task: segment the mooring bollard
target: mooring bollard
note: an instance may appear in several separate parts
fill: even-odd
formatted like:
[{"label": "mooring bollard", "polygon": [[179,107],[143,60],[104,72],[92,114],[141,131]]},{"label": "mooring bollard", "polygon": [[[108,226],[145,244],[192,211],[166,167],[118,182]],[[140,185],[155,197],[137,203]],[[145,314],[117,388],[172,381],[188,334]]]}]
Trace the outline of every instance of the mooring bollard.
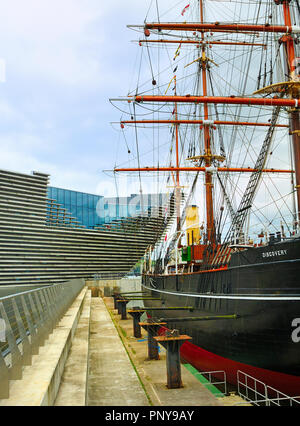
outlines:
[{"label": "mooring bollard", "polygon": [[151,360],[158,360],[159,358],[159,346],[155,339],[154,341],[154,336],[156,336],[158,331],[160,327],[164,326],[168,323],[162,322],[155,322],[157,323],[151,322],[142,322],[138,324],[145,329],[147,331],[148,335],[148,358]]},{"label": "mooring bollard", "polygon": [[167,387],[170,389],[174,389],[182,387],[181,373],[180,354],[180,348],[183,343],[188,340],[193,339],[189,336],[185,335],[179,335],[179,332],[174,330],[174,333],[170,332],[165,336],[155,336],[154,339],[157,343],[159,343],[166,349],[167,353],[166,359],[167,369]]}]

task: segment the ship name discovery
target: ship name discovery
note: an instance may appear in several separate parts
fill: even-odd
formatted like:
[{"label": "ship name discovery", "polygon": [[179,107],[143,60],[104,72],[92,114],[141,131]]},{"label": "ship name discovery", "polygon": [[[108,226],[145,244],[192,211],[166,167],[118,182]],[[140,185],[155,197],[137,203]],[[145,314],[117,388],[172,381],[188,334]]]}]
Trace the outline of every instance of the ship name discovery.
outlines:
[{"label": "ship name discovery", "polygon": [[278,256],[286,255],[288,251],[286,250],[276,250],[278,251],[274,251],[266,252],[262,253],[262,257],[265,258],[273,257]]}]

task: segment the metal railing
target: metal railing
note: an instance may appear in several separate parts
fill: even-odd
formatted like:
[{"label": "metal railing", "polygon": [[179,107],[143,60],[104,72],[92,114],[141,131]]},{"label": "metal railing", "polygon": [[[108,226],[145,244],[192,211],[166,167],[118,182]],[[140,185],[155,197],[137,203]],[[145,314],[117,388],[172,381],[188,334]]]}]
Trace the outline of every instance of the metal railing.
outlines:
[{"label": "metal railing", "polygon": [[211,385],[218,387],[216,388],[223,387],[223,392],[216,393],[215,391],[213,392],[216,396],[220,396],[222,397],[226,395],[227,393],[227,382],[226,375],[225,371],[219,371],[218,371],[201,372],[201,374],[204,378],[208,380],[208,383],[202,383],[208,388],[208,390]]},{"label": "metal railing", "polygon": [[132,272],[133,273],[123,273],[113,272],[109,272],[107,273],[100,273],[94,274],[91,278],[90,276],[90,280],[118,280],[130,278],[140,278],[141,276],[141,274]]},{"label": "metal railing", "polygon": [[262,406],[281,406],[285,405],[290,406],[300,406],[300,397],[291,397],[278,390],[277,390],[257,379],[239,370],[237,372],[237,376],[238,394],[244,399],[254,405]]},{"label": "metal railing", "polygon": [[38,354],[39,347],[43,345],[53,330],[85,285],[84,279],[78,279],[37,289],[0,298],[0,328],[2,329],[0,335],[0,399],[4,399],[9,397],[9,380],[21,380],[23,366],[31,365],[32,355]]},{"label": "metal railing", "polygon": [[[203,385],[209,390],[217,397],[222,397],[226,395],[227,395],[227,384],[226,375],[225,371],[221,370],[217,370],[219,371],[202,371],[198,373],[195,374],[196,378],[199,373],[199,377],[201,377],[208,381],[207,382],[200,380]],[[220,390],[220,386],[222,388],[223,392]],[[219,392],[216,391],[219,390]]]},{"label": "metal railing", "polygon": [[[234,405],[250,404],[260,406],[295,406],[299,407],[300,403],[300,396],[291,397],[255,378],[239,370],[237,372],[237,394],[245,401],[235,403]],[[227,380],[225,371],[200,371],[192,374],[198,377],[202,384],[205,386],[217,396],[227,396]],[[216,392],[216,389],[220,389],[220,386],[223,386],[224,392]],[[203,381],[203,376],[208,382]],[[212,386],[217,388],[215,389],[209,388]]]}]

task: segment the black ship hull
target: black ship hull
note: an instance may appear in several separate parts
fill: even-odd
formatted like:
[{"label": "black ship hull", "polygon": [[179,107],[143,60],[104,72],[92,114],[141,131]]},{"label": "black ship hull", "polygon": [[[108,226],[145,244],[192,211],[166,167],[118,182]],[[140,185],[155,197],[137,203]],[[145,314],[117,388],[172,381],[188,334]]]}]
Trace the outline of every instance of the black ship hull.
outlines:
[{"label": "black ship hull", "polygon": [[[296,238],[262,247],[251,248],[233,253],[228,267],[208,270],[195,273],[176,275],[154,275],[148,274],[143,276],[143,288],[150,292],[151,296],[160,297],[161,301],[145,301],[145,306],[185,307],[192,306],[192,310],[177,310],[149,311],[149,315],[175,319],[168,323],[168,327],[175,328],[192,337],[192,343],[185,343],[182,347],[181,356],[200,371],[209,371],[222,370],[226,372],[227,380],[232,383],[236,383],[237,373],[240,370],[289,395],[296,396],[300,395],[300,341],[300,269],[300,239]],[[229,318],[201,321],[181,321],[185,317],[219,316],[233,316]]]}]

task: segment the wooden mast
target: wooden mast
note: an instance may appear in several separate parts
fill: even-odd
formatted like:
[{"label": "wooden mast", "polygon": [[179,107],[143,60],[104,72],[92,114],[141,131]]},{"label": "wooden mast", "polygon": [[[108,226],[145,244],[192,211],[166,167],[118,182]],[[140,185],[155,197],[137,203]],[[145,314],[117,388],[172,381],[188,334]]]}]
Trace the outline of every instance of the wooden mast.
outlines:
[{"label": "wooden mast", "polygon": [[[294,157],[295,176],[296,184],[297,214],[295,219],[299,221],[300,217],[300,130],[299,107],[295,107],[290,109],[290,125],[292,136],[292,142]],[[297,67],[295,50],[294,39],[290,34],[286,34],[281,38],[281,42],[285,45],[285,52],[287,69],[289,74],[290,80],[295,81],[299,81],[299,76],[297,73],[296,67]],[[283,7],[284,21],[286,26],[292,26],[291,16],[289,2],[288,0],[281,1]],[[277,0],[276,3],[279,4]]]},{"label": "wooden mast", "polygon": [[[207,241],[211,243],[215,242],[214,221],[213,191],[213,181],[211,172],[205,171],[205,183],[206,205],[206,223],[207,231],[206,235]],[[205,38],[204,32],[202,30],[201,34],[202,46],[201,44],[202,56],[201,64],[202,74],[202,86],[203,96],[205,97],[208,95],[207,90],[207,64]],[[210,126],[206,124],[204,126],[204,159],[206,168],[211,167],[212,163],[211,141],[210,130]],[[203,24],[204,22],[204,13],[203,0],[199,0],[200,10],[200,23]],[[204,116],[204,120],[207,122],[209,118],[208,104],[203,104]],[[200,67],[200,61],[199,64]]]},{"label": "wooden mast", "polygon": [[[176,176],[175,198],[176,207],[177,223],[177,230],[179,233],[180,229],[180,211],[181,193],[180,188],[179,167],[179,131],[178,127],[179,125],[177,122],[175,125],[176,151],[176,169],[177,167]],[[175,107],[174,111],[175,117],[175,122],[178,121],[178,111],[177,102],[175,102]],[[175,90],[175,97],[177,94],[177,86],[176,75],[174,76]]]}]

